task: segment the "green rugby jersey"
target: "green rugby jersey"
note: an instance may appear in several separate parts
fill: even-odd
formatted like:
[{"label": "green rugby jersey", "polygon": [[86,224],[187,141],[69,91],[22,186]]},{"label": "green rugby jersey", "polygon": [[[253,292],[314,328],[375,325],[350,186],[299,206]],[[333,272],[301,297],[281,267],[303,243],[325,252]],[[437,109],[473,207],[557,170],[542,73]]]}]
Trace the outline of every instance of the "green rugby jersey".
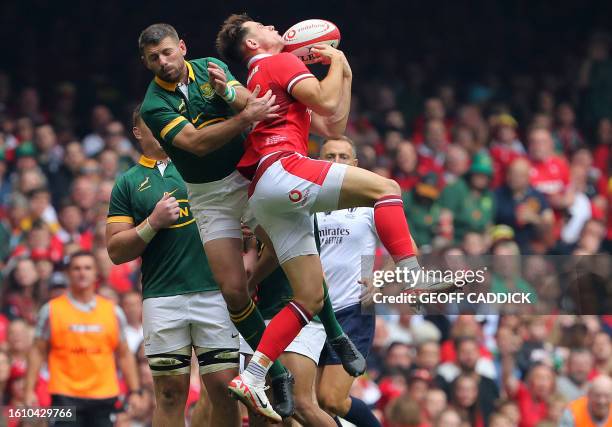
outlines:
[{"label": "green rugby jersey", "polygon": [[216,151],[201,157],[174,146],[172,141],[188,122],[198,129],[227,119],[234,115],[234,111],[214,90],[210,83],[207,69],[209,61],[217,64],[225,71],[229,86],[239,85],[225,64],[220,60],[208,57],[185,62],[188,69],[189,82],[188,87],[188,98],[183,94],[177,84],[164,81],[156,77],[149,85],[141,109],[141,116],[176,166],[185,181],[191,183],[201,183],[219,180],[233,172],[244,151],[243,143],[247,133],[241,134]]},{"label": "green rugby jersey", "polygon": [[[278,267],[258,285],[257,292],[257,306],[264,319],[268,320],[271,319],[293,299],[293,293],[289,281],[281,267]],[[314,316],[313,321],[321,322],[318,316]]]},{"label": "green rugby jersey", "polygon": [[185,184],[173,163],[168,163],[163,175],[156,166],[156,161],[142,156],[138,164],[132,167],[118,178],[113,188],[109,208],[107,223],[124,223],[139,224],[149,216],[165,192],[176,198],[179,203],[179,218],[175,224],[159,231],[145,249],[142,255],[142,276],[143,298],[168,296],[219,289],[213,278],[200,238],[198,228],[190,208]]}]

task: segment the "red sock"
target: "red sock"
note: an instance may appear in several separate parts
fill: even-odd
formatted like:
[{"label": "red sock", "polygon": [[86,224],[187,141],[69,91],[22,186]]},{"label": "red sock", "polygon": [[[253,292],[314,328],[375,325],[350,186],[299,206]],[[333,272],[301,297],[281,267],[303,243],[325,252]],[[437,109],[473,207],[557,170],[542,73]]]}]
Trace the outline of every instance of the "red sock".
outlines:
[{"label": "red sock", "polygon": [[400,196],[394,195],[381,197],[374,205],[374,214],[375,226],[379,237],[382,243],[396,262],[402,259],[416,255],[412,242],[409,227],[403,209],[403,202]]},{"label": "red sock", "polygon": [[304,326],[312,319],[312,315],[298,303],[294,301],[290,301],[283,309],[274,316],[266,328],[257,349],[272,361],[276,360],[290,343],[294,340]]}]

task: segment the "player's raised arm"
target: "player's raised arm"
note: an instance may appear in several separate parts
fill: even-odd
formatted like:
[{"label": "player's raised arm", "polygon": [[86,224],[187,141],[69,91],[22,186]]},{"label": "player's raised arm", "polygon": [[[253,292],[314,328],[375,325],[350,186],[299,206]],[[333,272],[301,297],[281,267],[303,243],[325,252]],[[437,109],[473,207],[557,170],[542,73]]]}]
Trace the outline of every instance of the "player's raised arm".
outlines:
[{"label": "player's raised arm", "polygon": [[344,68],[344,64],[346,60],[342,52],[328,45],[316,45],[316,51],[321,57],[323,62],[329,62],[330,66],[326,77],[320,81],[316,79],[304,79],[295,84],[291,91],[291,95],[297,100],[308,107],[317,114],[327,117],[336,114],[342,103]]},{"label": "player's raised arm", "polygon": [[322,116],[316,113],[312,113],[311,132],[327,138],[336,138],[340,137],[344,134],[349,117],[351,101],[352,77],[352,71],[345,57],[344,62],[342,89],[341,101],[338,110],[331,116]]},{"label": "player's raised arm", "polygon": [[235,80],[228,81],[228,77],[224,69],[216,63],[212,61],[208,63],[208,71],[211,84],[215,90],[216,93],[220,96],[236,111],[242,111],[246,106],[246,104],[251,92]]},{"label": "player's raised arm", "polygon": [[245,107],[240,113],[225,121],[208,126],[201,129],[197,129],[190,123],[184,126],[171,142],[177,147],[190,152],[199,156],[204,156],[226,144],[238,135],[247,129],[255,122],[275,118],[279,116],[274,112],[279,108],[275,103],[276,98],[271,91],[267,91],[262,97],[258,97],[260,90],[256,88],[253,93],[248,96]]}]

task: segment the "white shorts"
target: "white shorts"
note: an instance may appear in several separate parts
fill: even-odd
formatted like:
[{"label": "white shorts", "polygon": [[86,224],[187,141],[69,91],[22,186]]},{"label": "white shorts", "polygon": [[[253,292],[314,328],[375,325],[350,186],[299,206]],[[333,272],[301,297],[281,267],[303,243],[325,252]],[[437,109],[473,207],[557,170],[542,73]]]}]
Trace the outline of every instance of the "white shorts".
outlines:
[{"label": "white shorts", "polygon": [[191,209],[198,225],[201,239],[203,243],[220,238],[242,238],[241,225],[241,220],[248,202],[247,191],[250,182],[236,170],[226,177],[220,180],[201,184],[187,183]]},{"label": "white shorts", "polygon": [[[290,352],[302,355],[307,357],[314,361],[317,365],[327,337],[324,327],[320,322],[311,321],[305,326],[291,343],[286,347],[285,352]],[[241,335],[240,338],[240,354],[252,355],[254,352]],[[270,322],[270,320],[265,320],[267,326]]]},{"label": "white shorts", "polygon": [[147,356],[156,354],[169,353],[187,346],[209,349],[237,349],[239,345],[238,332],[231,321],[227,307],[220,291],[205,291],[201,292],[166,297],[146,298],[143,302],[143,321],[144,351]]},{"label": "white shorts", "polygon": [[261,162],[251,186],[252,193],[249,199],[249,206],[258,222],[271,237],[280,265],[297,256],[317,254],[313,228],[313,213],[337,210],[341,188],[347,165],[312,159],[295,153],[275,161],[268,166],[265,157]]}]

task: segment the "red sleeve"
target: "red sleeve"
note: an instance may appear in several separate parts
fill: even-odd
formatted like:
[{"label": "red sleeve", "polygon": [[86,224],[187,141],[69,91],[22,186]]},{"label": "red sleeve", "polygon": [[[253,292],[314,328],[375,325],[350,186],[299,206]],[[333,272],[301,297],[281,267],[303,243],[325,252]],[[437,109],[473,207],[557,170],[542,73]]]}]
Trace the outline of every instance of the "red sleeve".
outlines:
[{"label": "red sleeve", "polygon": [[559,163],[561,167],[562,173],[562,179],[565,186],[566,187],[569,185],[570,181],[570,172],[569,165],[567,161],[564,157],[559,157]]},{"label": "red sleeve", "polygon": [[294,55],[290,53],[279,53],[275,59],[274,66],[274,74],[276,82],[284,88],[289,94],[296,83],[306,78],[315,77],[308,69],[303,62]]}]

